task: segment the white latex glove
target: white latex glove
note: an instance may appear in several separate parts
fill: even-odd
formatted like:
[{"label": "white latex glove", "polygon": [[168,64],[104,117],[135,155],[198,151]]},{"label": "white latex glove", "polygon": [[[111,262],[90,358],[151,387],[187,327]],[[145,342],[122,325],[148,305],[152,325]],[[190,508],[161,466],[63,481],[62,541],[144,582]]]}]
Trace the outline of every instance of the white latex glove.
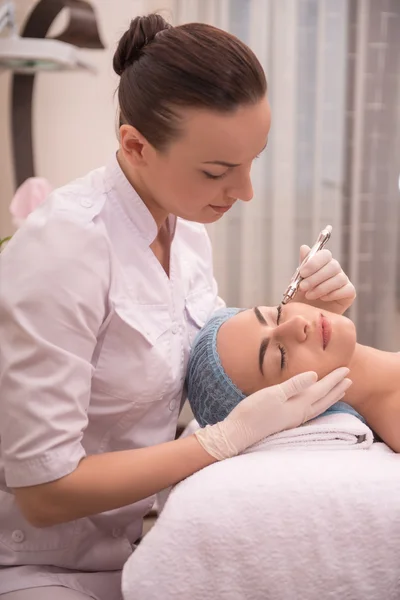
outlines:
[{"label": "white latex glove", "polygon": [[297,427],[305,422],[318,416],[342,398],[352,382],[344,377],[350,372],[346,367],[340,367],[317,382],[317,374],[313,372],[308,372],[297,375],[281,384],[265,388],[249,396],[239,403],[223,421],[214,425],[209,425],[195,432],[198,441],[209,454],[218,460],[232,457],[236,455],[270,435],[285,430]]},{"label": "white latex glove", "polygon": [[[355,287],[344,272],[339,262],[332,257],[332,253],[327,249],[323,249],[315,254],[300,270],[300,275],[304,278],[299,287],[299,290],[294,299],[295,302],[303,302],[325,308],[331,312],[342,314],[351,306],[356,297]],[[311,249],[306,244],[300,247],[300,265]]]}]

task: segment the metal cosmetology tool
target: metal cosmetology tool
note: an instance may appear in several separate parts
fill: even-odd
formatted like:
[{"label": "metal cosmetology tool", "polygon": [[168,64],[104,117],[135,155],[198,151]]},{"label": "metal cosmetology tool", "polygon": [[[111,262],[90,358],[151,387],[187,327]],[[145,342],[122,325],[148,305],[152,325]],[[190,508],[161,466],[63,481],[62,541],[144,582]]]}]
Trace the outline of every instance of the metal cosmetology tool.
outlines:
[{"label": "metal cosmetology tool", "polygon": [[296,270],[283,296],[282,305],[284,305],[288,302],[293,299],[297,292],[300,284],[303,279],[300,275],[300,270],[308,261],[311,258],[319,251],[324,248],[324,247],[329,240],[331,236],[332,230],[332,226],[328,225],[321,231],[315,243],[306,257],[301,264]]}]

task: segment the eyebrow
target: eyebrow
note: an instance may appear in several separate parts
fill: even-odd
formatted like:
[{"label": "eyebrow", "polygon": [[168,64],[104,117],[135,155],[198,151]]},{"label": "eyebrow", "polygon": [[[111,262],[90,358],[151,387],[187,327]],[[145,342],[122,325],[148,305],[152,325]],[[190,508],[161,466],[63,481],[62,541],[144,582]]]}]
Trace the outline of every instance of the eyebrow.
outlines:
[{"label": "eyebrow", "polygon": [[[270,339],[269,337],[265,337],[262,341],[260,346],[259,355],[259,369],[262,375],[263,373],[263,366],[265,355],[269,345]],[[268,325],[264,317],[257,306],[253,310],[257,319],[261,325],[266,326]]]},{"label": "eyebrow", "polygon": [[[205,161],[201,164],[213,164],[230,168],[232,168],[240,166],[240,163],[230,163],[225,161],[213,160],[211,161]],[[258,155],[262,153],[265,149],[267,146],[268,141],[259,153]]]}]

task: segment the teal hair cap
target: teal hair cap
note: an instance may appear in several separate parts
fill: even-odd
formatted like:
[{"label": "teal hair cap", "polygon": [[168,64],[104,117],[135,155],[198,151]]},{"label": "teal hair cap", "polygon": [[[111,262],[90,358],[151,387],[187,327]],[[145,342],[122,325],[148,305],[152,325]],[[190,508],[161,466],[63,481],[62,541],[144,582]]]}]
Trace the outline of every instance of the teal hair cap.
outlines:
[{"label": "teal hair cap", "polygon": [[225,322],[240,312],[243,309],[231,308],[224,308],[215,313],[199,333],[192,348],[189,360],[186,383],[187,383],[189,402],[194,415],[201,427],[222,421],[235,407],[241,401],[246,397],[236,386],[224,371],[217,349],[217,335],[220,328]]}]

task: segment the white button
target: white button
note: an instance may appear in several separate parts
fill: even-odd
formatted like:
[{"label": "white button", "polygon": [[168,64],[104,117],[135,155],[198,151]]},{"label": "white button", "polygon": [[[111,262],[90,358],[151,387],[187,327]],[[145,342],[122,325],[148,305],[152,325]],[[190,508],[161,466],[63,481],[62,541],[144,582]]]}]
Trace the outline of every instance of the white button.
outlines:
[{"label": "white button", "polygon": [[93,201],[89,198],[82,198],[81,201],[81,206],[89,208],[93,206]]},{"label": "white button", "polygon": [[178,333],[179,329],[179,326],[176,324],[174,324],[172,328],[172,332],[174,335]]},{"label": "white button", "polygon": [[13,541],[17,543],[20,543],[24,541],[25,537],[24,533],[20,530],[17,530],[13,531],[11,536]]},{"label": "white button", "polygon": [[170,411],[173,411],[175,409],[176,405],[176,400],[174,399],[170,401],[169,406]]},{"label": "white button", "polygon": [[120,537],[122,533],[122,530],[119,528],[114,528],[112,532],[113,537],[116,538]]}]

